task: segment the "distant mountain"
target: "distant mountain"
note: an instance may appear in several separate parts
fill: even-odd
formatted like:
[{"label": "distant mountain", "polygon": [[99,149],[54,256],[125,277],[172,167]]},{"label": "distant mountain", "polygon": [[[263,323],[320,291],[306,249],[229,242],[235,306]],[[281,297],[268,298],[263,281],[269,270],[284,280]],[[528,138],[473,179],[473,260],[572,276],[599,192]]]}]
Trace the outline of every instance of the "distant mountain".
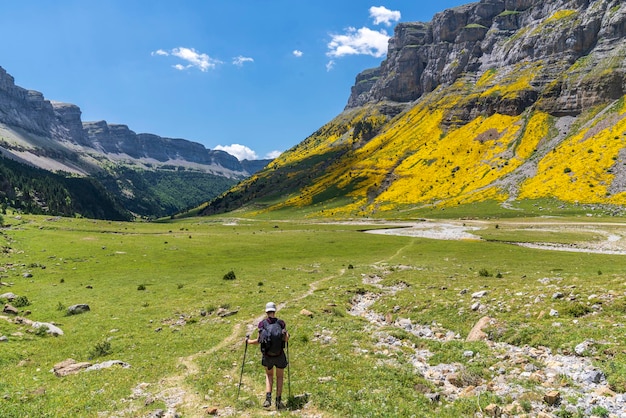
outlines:
[{"label": "distant mountain", "polygon": [[164,138],[153,134],[136,134],[125,125],[110,124],[105,121],[82,122],[80,108],[76,105],[46,100],[41,93],[16,86],[13,77],[0,67],[0,151],[3,157],[31,166],[72,177],[88,177],[99,180],[117,200],[123,203],[125,208],[139,216],[152,217],[168,215],[193,206],[222,192],[266,165],[270,160],[240,162],[233,156],[223,151],[207,149],[200,144],[183,139]]},{"label": "distant mountain", "polygon": [[479,202],[498,202],[504,211],[519,207],[520,202],[548,198],[563,202],[613,205],[619,209],[626,201],[626,5],[622,0],[484,0],[437,13],[431,22],[399,23],[389,43],[387,57],[378,68],[366,70],[357,76],[346,107],[342,113],[259,172],[204,206],[204,215],[242,208],[264,211],[305,207],[308,214],[352,216],[367,215],[392,216],[425,208],[443,208]]}]

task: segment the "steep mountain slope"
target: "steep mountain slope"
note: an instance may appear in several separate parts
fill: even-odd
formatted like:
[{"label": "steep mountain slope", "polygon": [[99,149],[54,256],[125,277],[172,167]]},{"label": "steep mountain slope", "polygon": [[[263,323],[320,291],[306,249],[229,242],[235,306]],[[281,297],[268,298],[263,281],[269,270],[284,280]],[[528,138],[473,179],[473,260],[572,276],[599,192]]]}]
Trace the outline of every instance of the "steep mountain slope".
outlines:
[{"label": "steep mountain slope", "polygon": [[360,215],[428,207],[456,206],[472,202],[497,201],[506,209],[525,199],[555,198],[565,202],[624,205],[626,201],[626,109],[623,98],[626,91],[626,4],[617,0],[559,0],[548,2],[536,0],[484,0],[436,14],[431,23],[399,23],[389,44],[387,59],[378,67],[359,74],[344,112],[256,175],[208,204],[203,213],[215,213],[244,206],[261,210],[275,210],[287,207],[306,207],[308,212]]},{"label": "steep mountain slope", "polygon": [[82,121],[80,108],[76,105],[45,100],[41,93],[16,86],[12,77],[0,67],[0,153],[6,158],[31,166],[75,177],[88,177],[100,179],[110,192],[123,202],[127,209],[141,216],[164,216],[195,205],[222,192],[270,162],[266,160],[256,162],[238,161],[234,156],[218,150],[208,150],[200,144],[182,139],[165,138],[151,134],[137,134],[124,125]]}]

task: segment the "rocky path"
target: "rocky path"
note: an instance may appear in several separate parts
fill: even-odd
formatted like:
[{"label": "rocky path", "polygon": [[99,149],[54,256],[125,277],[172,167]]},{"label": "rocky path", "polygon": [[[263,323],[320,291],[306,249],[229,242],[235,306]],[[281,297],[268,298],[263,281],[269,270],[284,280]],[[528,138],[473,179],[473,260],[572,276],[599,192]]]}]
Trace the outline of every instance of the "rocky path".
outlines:
[{"label": "rocky path", "polygon": [[[593,411],[606,411],[606,416],[626,418],[626,395],[613,393],[609,388],[603,373],[592,365],[591,359],[582,356],[592,342],[583,342],[575,348],[579,355],[569,356],[553,353],[547,348],[520,347],[484,340],[492,354],[499,361],[488,370],[491,377],[488,381],[468,375],[460,363],[431,365],[428,361],[434,354],[426,350],[416,348],[414,344],[394,337],[384,330],[390,327],[400,328],[420,338],[441,341],[465,340],[460,336],[437,325],[422,325],[413,323],[410,319],[400,318],[392,322],[387,317],[371,310],[371,306],[382,297],[392,295],[403,289],[402,285],[387,287],[380,285],[381,277],[369,275],[363,278],[364,283],[378,287],[381,291],[356,295],[348,313],[368,319],[370,329],[366,330],[377,338],[378,354],[386,355],[393,364],[398,354],[408,348],[413,351],[409,361],[414,370],[432,383],[439,390],[426,394],[435,402],[444,399],[451,401],[461,397],[478,396],[482,393],[490,392],[504,399],[513,399],[503,408],[490,404],[491,410],[484,412],[488,416],[514,416],[529,413],[533,416],[552,417],[556,410],[562,409],[575,416],[580,411],[584,411],[585,416],[593,416]],[[527,396],[529,386],[534,387],[533,392],[543,395],[538,399]],[[470,363],[478,354],[469,350],[463,353]],[[488,324],[489,317],[482,324]]]}]

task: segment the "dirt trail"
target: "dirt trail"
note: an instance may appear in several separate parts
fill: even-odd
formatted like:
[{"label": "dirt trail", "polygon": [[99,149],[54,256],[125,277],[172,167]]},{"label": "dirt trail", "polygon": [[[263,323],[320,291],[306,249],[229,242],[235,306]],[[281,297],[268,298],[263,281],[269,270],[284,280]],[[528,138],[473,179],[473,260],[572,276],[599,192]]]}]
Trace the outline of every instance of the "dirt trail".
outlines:
[{"label": "dirt trail", "polygon": [[[201,417],[207,415],[206,409],[209,403],[197,390],[185,383],[188,377],[195,375],[201,372],[200,368],[196,362],[198,358],[213,354],[231,346],[233,350],[240,349],[245,335],[251,335],[256,329],[256,325],[266,316],[263,314],[248,320],[242,320],[234,325],[230,334],[216,345],[206,350],[178,359],[178,369],[181,373],[161,379],[158,384],[160,391],[154,395],[150,395],[145,389],[149,386],[145,384],[140,384],[133,391],[135,398],[143,397],[164,402],[167,408],[160,417],[171,418],[179,416],[194,417]],[[345,274],[345,269],[341,269],[338,274],[325,277],[309,284],[309,289],[301,295],[287,302],[277,304],[278,309],[283,309],[289,304],[293,304],[312,295],[320,284]],[[218,411],[219,416],[241,416],[241,414],[232,407],[226,407]],[[230,372],[230,376],[239,376],[239,364]],[[244,323],[249,323],[245,327],[245,333],[241,331]],[[273,412],[267,412],[269,416]]]}]

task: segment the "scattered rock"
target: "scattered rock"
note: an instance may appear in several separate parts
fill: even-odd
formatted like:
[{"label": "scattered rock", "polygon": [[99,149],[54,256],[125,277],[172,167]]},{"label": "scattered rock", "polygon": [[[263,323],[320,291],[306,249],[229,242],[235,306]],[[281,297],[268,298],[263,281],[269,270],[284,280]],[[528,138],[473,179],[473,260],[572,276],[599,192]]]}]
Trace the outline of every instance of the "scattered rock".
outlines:
[{"label": "scattered rock", "polygon": [[5,304],[4,307],[3,312],[7,314],[14,315],[18,315],[19,311],[16,308],[9,304]]},{"label": "scattered rock", "polygon": [[557,310],[551,309],[549,313],[550,316],[553,317],[557,317],[559,314]]},{"label": "scattered rock", "polygon": [[18,296],[11,292],[9,292],[0,295],[0,298],[5,299],[10,302],[11,302],[18,297]]},{"label": "scattered rock", "polygon": [[206,409],[206,414],[209,415],[214,415],[214,416],[218,415],[218,408],[216,407],[209,407],[207,408]]},{"label": "scattered rock", "polygon": [[584,380],[588,383],[593,383],[598,384],[605,380],[606,378],[603,372],[602,372],[598,370],[595,370],[587,372],[584,375]]},{"label": "scattered rock", "polygon": [[67,308],[67,311],[68,315],[75,315],[90,311],[90,309],[89,305],[85,304],[76,304]]},{"label": "scattered rock", "polygon": [[594,341],[592,340],[585,340],[585,341],[575,346],[574,350],[577,355],[580,356],[584,356],[586,352],[588,352],[594,343]]},{"label": "scattered rock", "polygon": [[23,273],[22,276],[24,278],[31,278],[33,277],[32,273],[30,273],[26,272],[28,273]]},{"label": "scattered rock", "polygon": [[561,400],[561,396],[560,392],[552,390],[554,391],[552,391],[547,392],[544,396],[544,400],[548,405],[552,406],[556,406],[560,404]]},{"label": "scattered rock", "polygon": [[43,328],[41,327],[46,327],[47,329],[47,333],[54,336],[59,336],[64,335],[64,332],[58,327],[57,326],[50,323],[40,322],[33,322],[31,326],[36,329]]},{"label": "scattered rock", "polygon": [[482,330],[490,324],[491,318],[486,316],[480,319],[474,326],[465,340],[469,342],[480,341],[487,339],[487,334]]},{"label": "scattered rock", "polygon": [[306,316],[311,318],[313,317],[313,313],[310,311],[306,309],[302,309],[300,312],[301,315]]},{"label": "scattered rock", "polygon": [[100,370],[108,368],[115,366],[119,366],[123,368],[131,368],[130,364],[124,362],[119,360],[110,360],[104,362],[95,364],[90,366],[85,369],[85,371],[91,371]]},{"label": "scattered rock", "polygon": [[485,414],[488,416],[495,417],[499,417],[502,415],[502,411],[500,407],[498,405],[494,404],[489,404],[485,409]]},{"label": "scattered rock", "polygon": [[503,411],[505,415],[511,416],[515,416],[520,414],[524,411],[520,404],[516,401],[515,401],[509,405],[506,406]]},{"label": "scattered rock", "polygon": [[8,337],[4,336],[0,336],[0,342],[8,342]]},{"label": "scattered rock", "polygon": [[447,376],[447,378],[448,382],[454,386],[460,388],[465,386],[464,380],[463,380],[462,376],[458,373],[452,373]]},{"label": "scattered rock", "polygon": [[397,324],[399,327],[409,331],[413,328],[411,320],[406,318],[400,318],[402,319],[398,319]]},{"label": "scattered rock", "polygon": [[426,396],[431,402],[435,403],[440,401],[441,395],[440,393],[430,393],[426,394]]},{"label": "scattered rock", "polygon": [[216,311],[216,315],[223,318],[226,317],[234,315],[238,313],[238,310],[234,310],[230,311],[226,309],[222,308],[220,308]]},{"label": "scattered rock", "polygon": [[488,294],[488,291],[484,290],[483,291],[479,291],[472,294],[471,297],[474,299],[482,298]]},{"label": "scattered rock", "polygon": [[61,377],[76,373],[91,366],[92,364],[88,362],[77,362],[73,359],[70,358],[63,361],[54,365],[53,370],[56,376]]},{"label": "scattered rock", "polygon": [[606,397],[612,397],[616,396],[616,393],[606,386],[601,386],[594,390],[594,393],[599,396]]}]

